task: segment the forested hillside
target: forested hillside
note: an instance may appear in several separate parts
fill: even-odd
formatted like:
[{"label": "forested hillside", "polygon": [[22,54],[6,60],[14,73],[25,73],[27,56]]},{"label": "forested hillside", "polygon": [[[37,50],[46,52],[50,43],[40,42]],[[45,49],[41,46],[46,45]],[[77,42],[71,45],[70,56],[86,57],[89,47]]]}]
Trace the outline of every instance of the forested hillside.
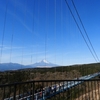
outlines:
[{"label": "forested hillside", "polygon": [[78,65],[68,66],[64,66],[49,68],[39,68],[23,69],[15,71],[10,71],[0,72],[0,84],[3,84],[17,82],[25,81],[34,80],[47,80],[47,79],[49,80],[58,79],[56,80],[65,79],[63,80],[68,79],[78,78],[78,77],[90,74],[95,73],[100,71],[100,63],[95,63],[97,64],[93,63],[95,64],[90,64]]}]

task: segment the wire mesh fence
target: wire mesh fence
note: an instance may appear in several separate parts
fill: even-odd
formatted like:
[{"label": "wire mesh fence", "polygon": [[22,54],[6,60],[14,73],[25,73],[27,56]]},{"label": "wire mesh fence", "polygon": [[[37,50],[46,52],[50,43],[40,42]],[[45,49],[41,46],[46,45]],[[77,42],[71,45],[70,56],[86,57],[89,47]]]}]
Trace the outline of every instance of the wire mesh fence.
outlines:
[{"label": "wire mesh fence", "polygon": [[91,80],[54,80],[38,81],[32,81],[16,83],[10,84],[0,85],[0,100],[100,100],[100,80],[98,79],[93,79]]}]

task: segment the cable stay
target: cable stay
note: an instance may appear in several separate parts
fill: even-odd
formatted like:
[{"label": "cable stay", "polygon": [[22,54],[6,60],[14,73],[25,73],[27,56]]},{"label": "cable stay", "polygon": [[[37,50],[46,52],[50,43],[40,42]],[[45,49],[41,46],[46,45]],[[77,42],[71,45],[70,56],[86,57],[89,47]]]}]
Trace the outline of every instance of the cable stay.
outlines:
[{"label": "cable stay", "polygon": [[2,55],[4,44],[5,31],[6,25],[7,14],[8,8],[8,0],[7,0],[6,5],[5,13],[4,20],[3,33],[2,38],[1,49],[0,60],[0,64],[2,61]]},{"label": "cable stay", "polygon": [[82,21],[77,9],[73,0],[71,0],[75,10],[79,19],[85,33],[89,42],[94,53],[98,61],[100,62],[100,59],[99,59],[95,50],[92,44],[92,42],[91,42],[87,32]]},{"label": "cable stay", "polygon": [[65,2],[73,18],[76,24],[78,29],[82,36],[82,37],[84,40],[88,48],[94,59],[98,64],[98,62],[96,58],[89,45],[84,36],[82,31],[81,30],[77,21],[75,18],[75,17],[67,1],[68,0],[65,0]]}]

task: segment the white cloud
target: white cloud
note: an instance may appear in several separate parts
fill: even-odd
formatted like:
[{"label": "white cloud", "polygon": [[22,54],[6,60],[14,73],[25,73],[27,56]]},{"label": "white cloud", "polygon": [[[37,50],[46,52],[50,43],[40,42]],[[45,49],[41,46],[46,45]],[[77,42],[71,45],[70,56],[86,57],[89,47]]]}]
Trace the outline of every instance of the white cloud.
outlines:
[{"label": "white cloud", "polygon": [[[0,50],[2,48],[4,50],[11,50],[11,46],[7,46],[5,45],[1,46],[0,44]],[[26,47],[17,46],[13,46],[12,49],[21,49]]]}]

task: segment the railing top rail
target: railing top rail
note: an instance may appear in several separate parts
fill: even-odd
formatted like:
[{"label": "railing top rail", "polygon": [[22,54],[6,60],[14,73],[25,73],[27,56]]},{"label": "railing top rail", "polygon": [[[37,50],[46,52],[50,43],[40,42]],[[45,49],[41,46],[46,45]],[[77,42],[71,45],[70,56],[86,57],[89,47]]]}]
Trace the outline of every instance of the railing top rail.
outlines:
[{"label": "railing top rail", "polygon": [[0,87],[13,86],[19,85],[22,84],[34,83],[39,82],[58,82],[71,81],[100,81],[100,79],[93,79],[89,80],[83,79],[75,79],[77,80],[73,79],[71,80],[37,80],[31,81],[21,82],[17,82],[9,84],[4,84],[0,85]]}]

